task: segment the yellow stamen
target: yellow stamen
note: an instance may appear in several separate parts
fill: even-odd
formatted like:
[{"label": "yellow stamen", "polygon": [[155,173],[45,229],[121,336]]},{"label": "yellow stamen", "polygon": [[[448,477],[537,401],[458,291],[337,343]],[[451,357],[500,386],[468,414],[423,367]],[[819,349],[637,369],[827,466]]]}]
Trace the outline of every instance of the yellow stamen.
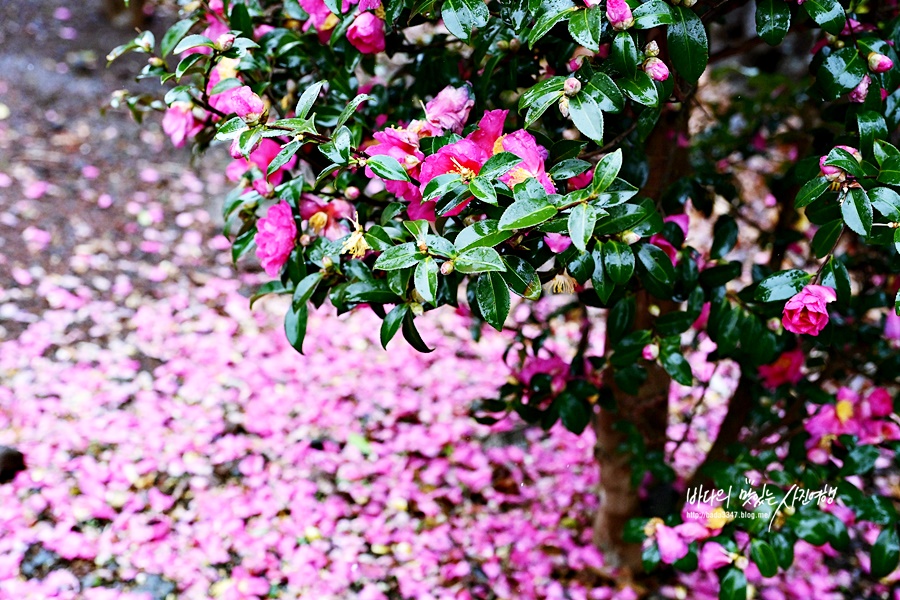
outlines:
[{"label": "yellow stamen", "polygon": [[509,173],[510,179],[508,183],[509,186],[512,187],[521,183],[533,176],[530,172],[520,166]]},{"label": "yellow stamen", "polygon": [[723,508],[719,507],[714,510],[709,516],[707,520],[707,526],[711,529],[720,529],[733,519],[731,517]]},{"label": "yellow stamen", "polygon": [[502,142],[506,135],[501,135],[495,142],[493,146],[493,154],[497,154],[503,152],[504,150]]},{"label": "yellow stamen", "polygon": [[338,17],[331,12],[327,17],[322,26],[321,31],[328,31],[334,28],[339,22]]},{"label": "yellow stamen", "polygon": [[361,258],[365,256],[366,251],[370,250],[371,248],[364,238],[364,232],[362,227],[358,220],[358,215],[355,215],[355,218],[350,220],[355,225],[355,229],[347,240],[342,244],[341,254],[345,254],[349,253],[353,258]]},{"label": "yellow stamen", "polygon": [[842,424],[846,423],[854,414],[853,406],[851,402],[847,400],[842,400],[837,402],[835,409],[836,416],[841,423]]},{"label": "yellow stamen", "polygon": [[472,170],[462,165],[457,161],[455,157],[451,157],[451,161],[453,162],[456,167],[457,172],[461,175],[462,179],[466,182],[473,180],[477,174]]},{"label": "yellow stamen", "polygon": [[654,535],[658,526],[664,523],[662,519],[657,517],[649,519],[643,530],[644,534],[649,537]]},{"label": "yellow stamen", "polygon": [[559,273],[551,280],[550,285],[551,291],[554,293],[570,294],[574,293],[576,281],[564,270],[563,272]]},{"label": "yellow stamen", "polygon": [[309,219],[309,225],[318,236],[322,231],[326,226],[328,222],[328,216],[325,212],[319,211],[312,215]]}]

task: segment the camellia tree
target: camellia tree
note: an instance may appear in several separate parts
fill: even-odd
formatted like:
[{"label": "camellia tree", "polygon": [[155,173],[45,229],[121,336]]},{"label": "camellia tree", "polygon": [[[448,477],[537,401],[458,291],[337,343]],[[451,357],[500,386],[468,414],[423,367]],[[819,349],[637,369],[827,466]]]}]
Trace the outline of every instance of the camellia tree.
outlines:
[{"label": "camellia tree", "polygon": [[[589,0],[250,0],[201,0],[180,5],[181,17],[157,43],[149,31],[110,53],[110,61],[129,51],[150,55],[140,78],[158,78],[170,87],[163,100],[121,92],[113,99],[136,113],[165,110],[162,126],[176,146],[229,145],[234,189],[223,205],[234,261],[255,253],[270,280],[255,293],[291,295],[284,333],[300,352],[310,305],[373,311],[383,319],[381,339],[385,349],[398,332],[420,352],[430,351],[417,332],[416,319],[429,310],[468,310],[476,333],[484,325],[509,332],[515,378],[497,382],[498,396],[472,407],[473,417],[489,423],[512,414],[548,429],[558,423],[575,434],[593,428],[601,480],[594,538],[612,569],[650,589],[684,573],[719,590],[720,598],[742,598],[792,567],[798,540],[837,555],[859,553],[857,585],[877,595],[896,585],[900,551],[895,504],[875,482],[894,462],[900,438],[896,405],[900,320],[900,151],[892,144],[900,118],[900,77],[894,45],[900,42],[900,10],[894,2],[756,0],[754,33],[735,36],[754,9],[742,0]],[[739,375],[717,431],[697,432],[691,419],[706,407],[710,372],[725,364]],[[579,324],[582,338],[567,356],[550,353],[544,343],[560,322]],[[672,457],[683,442],[698,444],[702,434],[710,439],[700,466],[690,474],[677,469]],[[697,387],[697,402],[686,411],[672,411],[670,398],[679,385]],[[682,439],[671,439],[671,419],[681,420]]]}]

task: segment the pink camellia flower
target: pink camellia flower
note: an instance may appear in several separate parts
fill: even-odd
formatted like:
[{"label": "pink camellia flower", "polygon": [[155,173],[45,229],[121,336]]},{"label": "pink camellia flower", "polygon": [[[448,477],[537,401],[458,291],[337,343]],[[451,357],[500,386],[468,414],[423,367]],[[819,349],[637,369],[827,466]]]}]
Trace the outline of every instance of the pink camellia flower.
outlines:
[{"label": "pink camellia flower", "polygon": [[[660,234],[655,234],[650,237],[649,241],[664,251],[669,258],[673,265],[677,265],[678,261],[678,251],[665,237]],[[664,222],[672,222],[679,226],[686,238],[688,234],[690,220],[688,214],[678,214],[676,215],[671,215],[665,218]]]},{"label": "pink camellia flower", "polygon": [[318,31],[329,30],[333,28],[335,19],[332,13],[323,0],[299,0],[300,7],[311,17],[304,23],[303,30],[307,31],[311,25]]},{"label": "pink camellia flower", "polygon": [[583,173],[570,178],[567,183],[568,190],[571,191],[582,189],[587,187],[592,182],[593,176],[593,169],[589,169]]},{"label": "pink camellia flower", "polygon": [[283,200],[269,208],[266,216],[260,219],[257,224],[258,231],[254,239],[257,246],[257,255],[264,270],[270,277],[277,277],[294,247],[297,235],[297,229],[291,207],[286,201]]},{"label": "pink camellia flower", "polygon": [[502,137],[504,124],[509,110],[494,110],[485,112],[478,125],[478,128],[466,137],[473,142],[487,154],[492,155],[502,150],[502,145],[499,149],[496,142]]},{"label": "pink camellia flower", "polygon": [[162,121],[162,126],[164,133],[170,137],[173,145],[177,148],[182,147],[188,139],[194,137],[203,127],[203,123],[199,121],[195,118],[192,104],[188,102],[175,102],[167,109]]},{"label": "pink camellia flower", "polygon": [[607,5],[607,17],[614,30],[621,31],[630,28],[634,23],[632,12],[625,0],[608,0]]},{"label": "pink camellia flower", "polygon": [[461,133],[469,115],[471,109],[474,105],[474,98],[471,94],[468,86],[457,88],[448,85],[436,97],[426,104],[425,109],[427,120],[445,130],[449,130],[455,133]]},{"label": "pink camellia flower", "polygon": [[659,550],[661,561],[667,564],[673,564],[688,554],[689,550],[689,544],[693,541],[708,538],[710,534],[709,530],[701,524],[694,522],[685,522],[673,527],[668,526],[659,518],[651,518],[643,530],[648,537],[644,544],[651,544],[655,541]]},{"label": "pink camellia flower", "polygon": [[784,308],[782,322],[786,330],[795,333],[817,336],[827,324],[829,320],[827,304],[837,299],[835,292],[832,288],[820,285],[807,285],[804,289],[788,300]]},{"label": "pink camellia flower", "polygon": [[509,172],[501,176],[499,180],[512,188],[516,185],[532,177],[537,178],[548,193],[555,193],[555,187],[550,177],[546,172],[544,162],[550,154],[546,149],[538,145],[533,135],[524,130],[519,130],[501,138],[502,150],[513,153],[523,159],[517,166],[512,168]]},{"label": "pink camellia flower", "polygon": [[520,371],[514,376],[522,383],[526,385],[530,384],[533,377],[539,374],[545,374],[550,376],[552,380],[551,389],[556,393],[561,392],[565,387],[570,366],[564,360],[555,355],[549,358],[539,357],[530,357],[526,359]]},{"label": "pink camellia flower", "polygon": [[851,102],[859,103],[863,103],[867,96],[869,87],[871,83],[871,79],[868,75],[864,75],[863,79],[860,82],[849,94],[848,97]]},{"label": "pink camellia flower", "polygon": [[[437,176],[449,173],[456,173],[460,175],[464,182],[469,182],[475,177],[490,155],[470,140],[464,139],[443,147],[435,153],[425,159],[421,166],[419,180],[421,184],[421,191],[424,191],[426,184]],[[416,207],[414,202],[410,207],[420,215],[430,215],[430,220],[434,220],[434,209],[437,201],[428,201]],[[449,216],[454,216],[460,213],[468,203],[470,199],[445,214]],[[422,216],[419,218],[429,218]]]},{"label": "pink camellia flower", "polygon": [[660,59],[655,57],[650,57],[643,62],[643,69],[650,77],[656,81],[666,81],[668,78],[670,73],[668,68],[664,62]]},{"label": "pink camellia flower", "polygon": [[701,547],[698,561],[700,570],[707,572],[711,572],[717,569],[732,563],[734,559],[731,554],[720,544],[716,542],[708,542]]},{"label": "pink camellia flower", "polygon": [[805,361],[805,355],[800,347],[784,353],[774,362],[768,365],[763,365],[759,367],[759,373],[764,385],[770,389],[774,389],[783,384],[787,383],[796,384],[803,376],[802,368]]},{"label": "pink camellia flower", "polygon": [[[847,173],[838,167],[825,164],[828,155],[825,155],[820,157],[819,165],[823,176],[830,181],[842,182],[846,180]],[[851,154],[858,162],[862,163],[862,156],[857,149],[844,145],[839,145],[835,148],[840,148]]]},{"label": "pink camellia flower", "polygon": [[[421,162],[424,158],[424,154],[419,150],[417,134],[410,132],[408,128],[406,130],[392,127],[380,132],[376,132],[373,137],[377,143],[367,146],[364,151],[368,156],[387,155],[396,159],[413,179],[418,179]],[[418,187],[411,182],[388,180],[384,182],[387,190],[398,197],[413,203],[420,203],[422,197]],[[376,177],[370,168],[366,167],[365,174],[370,178]]]},{"label": "pink camellia flower", "polygon": [[884,336],[885,338],[894,342],[900,341],[900,316],[898,316],[893,308],[889,308],[884,327]]},{"label": "pink camellia flower", "polygon": [[327,202],[318,197],[311,194],[305,194],[301,200],[299,209],[301,217],[308,221],[310,227],[316,235],[322,235],[331,240],[337,240],[349,233],[348,227],[340,222],[341,219],[352,219],[354,215],[354,207],[345,200],[337,199]]},{"label": "pink camellia flower", "polygon": [[868,66],[871,71],[875,73],[882,73],[890,70],[893,66],[893,61],[888,57],[882,54],[875,52],[870,52],[867,57]]},{"label": "pink camellia flower", "polygon": [[375,54],[385,50],[385,42],[384,21],[376,16],[371,12],[363,12],[356,17],[347,31],[347,40],[363,54]]},{"label": "pink camellia flower", "polygon": [[234,90],[231,100],[233,109],[237,116],[241,118],[249,124],[254,124],[258,122],[265,112],[265,105],[262,99],[248,86],[243,86]]},{"label": "pink camellia flower", "polygon": [[266,179],[265,174],[269,165],[281,149],[278,143],[270,139],[263,139],[257,148],[250,153],[249,160],[242,158],[234,160],[226,169],[226,175],[229,180],[237,182],[255,167],[259,176],[254,176],[251,182],[252,188],[263,195],[269,194],[270,188],[280,184],[284,176],[284,169],[290,169],[297,163],[297,156],[292,157],[284,166],[273,173]]},{"label": "pink camellia flower", "polygon": [[563,234],[552,233],[548,233],[544,235],[544,240],[550,250],[557,254],[564,252],[565,250],[569,248],[572,242],[570,237]]}]

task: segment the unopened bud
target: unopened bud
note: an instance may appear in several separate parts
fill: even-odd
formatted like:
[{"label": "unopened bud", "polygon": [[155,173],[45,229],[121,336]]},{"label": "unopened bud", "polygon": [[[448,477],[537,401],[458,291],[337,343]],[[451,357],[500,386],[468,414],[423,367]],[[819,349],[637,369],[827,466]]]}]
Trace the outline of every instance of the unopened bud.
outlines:
[{"label": "unopened bud", "polygon": [[235,36],[230,33],[223,33],[216,39],[215,44],[215,49],[221,52],[229,51],[233,46],[235,40]]},{"label": "unopened bud", "polygon": [[688,8],[689,8],[695,5],[697,1],[698,0],[682,0],[682,5]]},{"label": "unopened bud", "polygon": [[749,561],[747,557],[743,556],[739,556],[735,558],[734,563],[735,567],[743,571],[749,566]]},{"label": "unopened bud", "polygon": [[581,82],[577,79],[573,77],[570,77],[565,80],[563,90],[566,96],[572,97],[576,94],[581,91],[582,87]]},{"label": "unopened bud", "polygon": [[148,58],[148,64],[153,67],[161,67],[165,65],[165,62],[160,58],[155,56]]},{"label": "unopened bud", "polygon": [[509,42],[505,40],[500,40],[495,45],[498,50],[504,51],[509,50],[510,46]]},{"label": "unopened bud", "polygon": [[360,189],[354,186],[349,186],[345,189],[344,194],[347,199],[352,201],[357,199],[360,195]]},{"label": "unopened bud", "polygon": [[564,96],[559,99],[558,106],[561,114],[564,118],[568,118],[570,113],[569,108],[569,97]]},{"label": "unopened bud", "polygon": [[882,73],[890,70],[893,66],[892,60],[888,57],[882,54],[875,52],[870,52],[867,58],[868,66],[871,71],[875,73]]},{"label": "unopened bud", "polygon": [[631,230],[629,230],[622,233],[621,236],[622,241],[629,245],[633,244],[637,242],[641,239],[640,235]]},{"label": "unopened bud", "polygon": [[451,274],[454,270],[454,261],[450,260],[443,263],[440,268],[440,272],[445,276]]},{"label": "unopened bud", "polygon": [[648,311],[652,316],[657,317],[659,316],[661,311],[659,306],[654,304],[651,304],[648,309]]},{"label": "unopened bud", "polygon": [[659,354],[659,346],[656,344],[648,344],[643,348],[642,353],[643,358],[648,361],[654,361],[658,358]]},{"label": "unopened bud", "polygon": [[614,30],[619,31],[623,31],[633,26],[634,20],[631,9],[624,0],[607,0],[607,12],[606,16]]},{"label": "unopened bud", "polygon": [[658,44],[655,40],[649,42],[644,49],[644,53],[646,57],[657,57],[660,51]]},{"label": "unopened bud", "polygon": [[425,239],[419,239],[417,244],[417,248],[418,248],[420,252],[426,252],[428,249],[427,243]]},{"label": "unopened bud", "polygon": [[422,305],[417,302],[412,302],[409,306],[411,311],[414,316],[420,316],[424,313],[424,309]]},{"label": "unopened bud", "polygon": [[306,247],[310,245],[312,241],[312,237],[307,234],[302,234],[299,239],[301,246]]},{"label": "unopened bud", "polygon": [[509,41],[509,47],[510,51],[514,52],[518,52],[521,46],[521,42],[516,38],[514,38]]},{"label": "unopened bud", "polygon": [[328,270],[332,268],[334,264],[332,259],[328,256],[324,256],[322,259],[322,263],[323,269]]}]

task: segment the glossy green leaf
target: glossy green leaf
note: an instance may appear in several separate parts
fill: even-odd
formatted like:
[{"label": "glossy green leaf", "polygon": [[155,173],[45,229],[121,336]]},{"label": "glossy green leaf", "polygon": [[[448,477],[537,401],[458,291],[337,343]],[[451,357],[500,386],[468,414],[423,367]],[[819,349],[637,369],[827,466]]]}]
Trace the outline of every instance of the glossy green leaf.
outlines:
[{"label": "glossy green leaf", "polygon": [[844,9],[839,0],[806,0],[802,5],[809,16],[827,32],[836,35],[840,34],[845,25],[846,21]]},{"label": "glossy green leaf", "polygon": [[414,282],[416,290],[426,302],[434,304],[437,291],[438,277],[439,268],[435,260],[429,256],[417,264],[414,274]]},{"label": "glossy green leaf", "polygon": [[454,262],[456,270],[462,273],[480,273],[492,271],[504,271],[506,268],[499,254],[493,248],[487,247],[473,247],[461,252]]},{"label": "glossy green leaf", "polygon": [[590,412],[587,403],[568,392],[564,392],[557,398],[556,402],[559,406],[560,419],[564,427],[579,436],[585,429],[590,421]]},{"label": "glossy green leaf", "polygon": [[475,290],[479,309],[484,318],[494,329],[501,331],[510,309],[510,293],[502,276],[495,272],[483,273],[478,277]]},{"label": "glossy green leaf", "polygon": [[865,191],[861,188],[852,188],[848,192],[841,206],[841,213],[845,224],[853,231],[860,235],[866,236],[870,235],[873,219],[872,205]]},{"label": "glossy green leaf", "polygon": [[681,76],[691,83],[696,83],[705,70],[708,62],[708,42],[706,30],[701,20],[691,9],[680,6],[672,7],[673,23],[668,27],[667,38],[672,64]]},{"label": "glossy green leaf", "polygon": [[568,26],[569,33],[576,42],[594,52],[599,51],[599,41],[602,28],[602,10],[597,6],[577,10],[577,11],[569,15]]},{"label": "glossy green leaf", "polygon": [[619,81],[620,86],[625,95],[634,101],[645,106],[654,107],[659,104],[659,97],[656,85],[652,78],[645,71],[638,71],[632,76]]},{"label": "glossy green leaf", "polygon": [[298,101],[295,111],[295,118],[303,119],[307,118],[312,107],[326,81],[320,81],[311,85],[303,92]]},{"label": "glossy green leaf", "polygon": [[162,39],[160,45],[160,53],[163,58],[170,54],[175,47],[187,33],[193,25],[195,21],[194,19],[185,19],[179,21],[174,24],[167,30]]},{"label": "glossy green leaf", "polygon": [[[867,65],[855,48],[844,48],[831,53],[821,64],[817,72],[817,84],[821,89],[826,100],[834,100],[853,90],[867,73]],[[807,0],[810,3],[818,0]]]},{"label": "glossy green leaf", "polygon": [[292,307],[296,311],[306,304],[315,291],[318,285],[321,281],[323,277],[323,273],[319,271],[308,275],[297,284],[292,297]]},{"label": "glossy green leaf", "polygon": [[674,21],[674,17],[672,7],[663,0],[650,0],[635,8],[632,12],[634,20],[634,28],[640,30],[653,28],[662,25],[671,25]]},{"label": "glossy green leaf", "polygon": [[871,550],[871,573],[876,578],[884,577],[895,570],[900,562],[900,539],[897,532],[896,525],[892,524],[886,527],[879,535]]},{"label": "glossy green leaf", "polygon": [[877,182],[893,185],[900,185],[900,156],[891,156],[882,162],[880,171],[877,178]]},{"label": "glossy green leaf", "polygon": [[383,348],[387,350],[387,345],[400,329],[406,315],[409,310],[409,306],[405,304],[401,304],[394,307],[384,318],[380,331],[380,340]]},{"label": "glossy green leaf", "polygon": [[473,28],[484,27],[487,23],[490,15],[487,7],[482,0],[445,0],[441,9],[441,15],[445,25],[450,32],[459,39],[468,42]]},{"label": "glossy green leaf", "polygon": [[604,130],[603,115],[597,102],[593,97],[587,94],[583,91],[569,99],[569,113],[574,125],[579,131],[592,140],[600,144],[602,143]]},{"label": "glossy green leaf", "polygon": [[770,45],[774,46],[781,43],[789,30],[791,21],[791,13],[788,4],[783,0],[757,0],[755,14],[757,35]]},{"label": "glossy green leaf", "polygon": [[574,246],[583,252],[592,236],[597,217],[597,213],[595,208],[589,204],[583,203],[577,205],[570,210],[568,221],[568,231]]},{"label": "glossy green leaf", "polygon": [[302,348],[306,333],[308,317],[308,307],[304,304],[299,309],[289,308],[285,315],[284,326],[286,337],[291,346],[300,353],[303,354]]},{"label": "glossy green leaf", "polygon": [[756,290],[754,296],[755,300],[763,302],[774,302],[787,300],[802,290],[811,279],[812,275],[802,270],[794,269],[780,272],[772,275],[762,280]]},{"label": "glossy green leaf", "polygon": [[612,240],[603,244],[602,251],[605,270],[612,282],[618,285],[625,285],[631,278],[633,274],[635,265],[635,259],[634,254],[630,246],[621,242]]},{"label": "glossy green leaf", "polygon": [[381,254],[374,264],[374,268],[387,271],[402,269],[416,264],[423,256],[414,242],[408,242],[390,248]]},{"label": "glossy green leaf", "polygon": [[537,300],[541,294],[541,283],[536,271],[532,265],[523,259],[515,256],[507,256],[502,258],[507,270],[500,273],[510,290],[518,295],[529,300]]},{"label": "glossy green leaf", "polygon": [[763,577],[772,577],[778,572],[778,562],[774,550],[769,544],[762,540],[758,539],[751,540],[750,554],[751,558],[756,565]]},{"label": "glossy green leaf", "polygon": [[820,197],[829,188],[831,183],[824,177],[820,176],[807,182],[798,193],[795,202],[796,208],[801,208],[810,204]]},{"label": "glossy green leaf", "polygon": [[373,173],[385,180],[394,181],[410,181],[410,177],[406,171],[394,157],[387,155],[375,155],[366,159],[366,163]]},{"label": "glossy green leaf", "polygon": [[462,230],[458,235],[455,241],[456,248],[461,252],[474,247],[482,246],[493,247],[504,241],[512,236],[513,232],[509,230],[499,230],[497,220],[485,220],[476,222]]},{"label": "glossy green leaf", "polygon": [[557,214],[557,209],[545,198],[537,198],[518,200],[508,207],[501,217],[498,225],[500,230],[509,230],[522,229],[539,225]]},{"label": "glossy green leaf", "polygon": [[510,152],[500,152],[490,157],[484,164],[477,176],[487,180],[492,180],[505,174],[511,169],[523,161],[521,158]]}]

